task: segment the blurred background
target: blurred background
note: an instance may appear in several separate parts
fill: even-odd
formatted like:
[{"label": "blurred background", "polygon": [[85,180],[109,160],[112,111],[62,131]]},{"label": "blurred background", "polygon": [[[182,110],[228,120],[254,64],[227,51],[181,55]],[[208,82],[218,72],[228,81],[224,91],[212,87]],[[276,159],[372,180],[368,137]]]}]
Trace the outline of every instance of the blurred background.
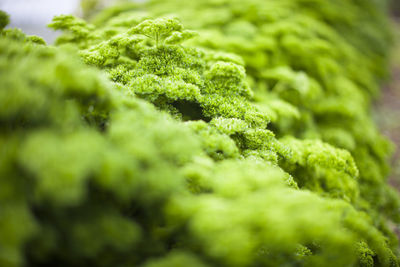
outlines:
[{"label": "blurred background", "polygon": [[72,13],[76,14],[79,13],[80,0],[0,0],[0,9],[6,11],[10,16],[11,23],[10,23],[9,27],[17,27],[22,29],[26,33],[32,35],[37,35],[43,37],[48,43],[52,43],[56,37],[57,33],[47,28],[46,26],[52,19],[55,15]]},{"label": "blurred background", "polygon": [[400,191],[400,0],[394,1],[391,9],[395,39],[395,46],[393,47],[392,66],[392,72],[391,79],[387,85],[383,88],[381,100],[376,103],[376,120],[385,135],[389,137],[396,145],[396,151],[392,161],[393,165],[392,174],[390,178],[392,184]]},{"label": "blurred background", "polygon": [[[55,38],[57,34],[50,30],[46,26],[55,15],[66,14],[75,14],[75,15],[88,17],[97,10],[121,0],[0,0],[0,8],[11,15],[11,23],[10,27],[20,27],[25,33],[38,35],[45,38],[50,44]],[[400,0],[392,0],[389,9],[393,17],[400,18]],[[147,0],[130,0],[137,2],[143,2]]]},{"label": "blurred background", "polygon": [[[28,34],[41,36],[50,44],[54,41],[58,33],[48,29],[46,25],[52,20],[53,16],[63,14],[72,14],[83,17],[89,17],[98,10],[119,0],[0,0],[0,9],[6,11],[11,16],[11,23],[8,27],[18,27]],[[386,135],[397,145],[397,151],[393,159],[393,172],[391,176],[391,181],[400,191],[400,91],[400,0],[392,0],[389,9],[393,22],[393,26],[395,33],[395,46],[393,47],[392,76],[391,80],[384,86],[381,99],[376,103],[375,116],[378,124]],[[138,2],[147,0],[131,0]]]},{"label": "blurred background", "polygon": [[[72,14],[83,17],[88,17],[93,13],[105,6],[111,5],[113,2],[122,1],[120,0],[0,0],[0,9],[6,11],[10,16],[11,23],[8,27],[17,27],[22,29],[26,34],[42,36],[48,43],[52,43],[58,35],[52,30],[48,29],[46,25],[50,22],[55,15],[66,14]],[[142,2],[146,0],[130,0],[137,2]]]}]

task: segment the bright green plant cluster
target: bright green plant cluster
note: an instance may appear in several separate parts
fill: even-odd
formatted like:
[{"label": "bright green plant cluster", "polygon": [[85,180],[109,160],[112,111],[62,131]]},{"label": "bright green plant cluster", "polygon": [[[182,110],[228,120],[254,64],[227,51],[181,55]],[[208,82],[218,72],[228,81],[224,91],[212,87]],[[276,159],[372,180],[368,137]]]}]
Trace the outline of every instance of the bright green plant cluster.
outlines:
[{"label": "bright green plant cluster", "polygon": [[[320,139],[333,145],[350,151],[354,158],[360,171],[360,188],[362,197],[379,213],[392,205],[391,190],[384,185],[388,170],[387,157],[391,148],[375,128],[370,118],[370,108],[371,100],[378,92],[381,79],[385,76],[390,39],[390,32],[383,30],[389,28],[380,8],[375,2],[369,0],[357,1],[293,0],[265,1],[259,0],[241,1],[237,0],[205,1],[193,1],[189,4],[184,4],[179,0],[158,1],[154,0],[143,10],[147,10],[152,14],[159,15],[174,12],[188,25],[199,30],[200,34],[195,43],[201,46],[235,53],[243,57],[255,94],[254,101],[274,111],[277,116],[271,116],[272,122],[269,128],[280,137],[289,135],[304,139]],[[106,25],[111,25],[119,17],[128,16],[129,12],[124,12],[109,21]],[[273,103],[276,99],[284,102],[284,106]]]},{"label": "bright green plant cluster", "polygon": [[292,0],[267,1],[257,0],[244,1],[230,0],[191,1],[187,3],[180,0],[153,0],[143,6],[128,3],[108,9],[99,14],[93,21],[101,30],[108,32],[124,30],[147,18],[169,14],[177,15],[187,25],[198,30],[199,35],[191,44],[205,48],[234,53],[244,58],[248,81],[254,92],[252,100],[259,108],[267,113],[271,121],[268,127],[279,137],[292,136],[302,139],[318,139],[349,151],[354,158],[360,171],[359,184],[361,196],[367,202],[361,206],[370,206],[379,213],[385,210],[388,216],[397,216],[397,212],[390,214],[393,203],[397,201],[391,188],[386,185],[386,178],[388,171],[388,157],[392,148],[379,133],[371,120],[370,109],[371,101],[379,92],[380,83],[386,75],[390,37],[389,28],[381,6],[371,0],[355,1]]},{"label": "bright green plant cluster", "polygon": [[[0,14],[0,266],[141,266],[148,267],[193,266],[399,266],[397,239],[388,223],[398,221],[399,201],[397,195],[385,182],[389,146],[386,140],[379,135],[368,115],[372,91],[377,88],[385,58],[380,47],[370,42],[358,50],[355,43],[368,37],[385,47],[386,42],[373,35],[383,22],[382,14],[372,8],[369,24],[372,30],[358,34],[353,24],[346,30],[340,30],[346,21],[333,0],[327,22],[337,22],[330,28],[317,16],[329,11],[313,7],[318,1],[248,1],[240,6],[233,0],[188,2],[179,16],[199,33],[185,29],[179,19],[161,14],[171,13],[181,2],[169,0],[144,6],[130,3],[104,10],[90,23],[69,15],[57,16],[49,26],[65,32],[57,41],[57,47],[47,46],[41,38],[25,35],[17,29],[3,29],[8,20],[5,14]],[[303,7],[296,22],[288,14],[296,7]],[[353,9],[355,19],[364,16],[359,9]],[[280,42],[286,38],[290,45],[282,48]]]}]

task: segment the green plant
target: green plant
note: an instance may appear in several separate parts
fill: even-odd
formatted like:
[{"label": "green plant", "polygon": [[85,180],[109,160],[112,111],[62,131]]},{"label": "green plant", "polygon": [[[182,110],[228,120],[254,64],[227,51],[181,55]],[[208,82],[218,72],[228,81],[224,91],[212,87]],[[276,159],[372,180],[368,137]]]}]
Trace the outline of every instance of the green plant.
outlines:
[{"label": "green plant", "polygon": [[[65,32],[57,41],[58,47],[46,46],[38,37],[30,37],[17,30],[2,30],[0,36],[0,193],[0,266],[44,266],[51,265],[86,266],[398,266],[397,243],[392,231],[387,226],[388,217],[396,219],[398,196],[380,179],[373,188],[363,186],[359,164],[385,165],[386,147],[373,152],[379,156],[372,161],[368,150],[364,161],[353,160],[354,151],[336,147],[320,140],[319,129],[312,121],[313,113],[302,106],[310,99],[326,92],[318,79],[284,66],[262,74],[265,79],[278,79],[277,94],[262,94],[256,78],[246,75],[244,59],[237,55],[191,44],[194,33],[186,30],[176,18],[169,17],[153,19],[143,12],[131,11],[124,6],[117,18],[112,10],[104,11],[101,26],[89,24],[72,16],[57,16],[49,26]],[[338,128],[342,143],[350,146],[359,142],[354,132]],[[364,187],[374,194],[380,190],[377,200],[384,196],[386,204],[374,203],[363,194]],[[368,117],[364,114],[371,136],[378,136]],[[303,97],[297,102],[286,94],[286,89]],[[294,131],[298,122],[303,123],[304,131]],[[329,114],[329,121],[338,120],[335,112]],[[356,95],[352,101],[363,101]],[[305,138],[308,131],[313,138]]]},{"label": "green plant", "polygon": [[[348,150],[354,158],[360,174],[357,181],[361,200],[357,205],[360,210],[367,210],[376,217],[377,226],[387,219],[398,221],[397,207],[399,202],[395,192],[386,183],[392,146],[379,132],[371,119],[370,110],[371,102],[379,93],[380,84],[387,74],[389,51],[392,37],[387,19],[384,13],[385,1],[333,1],[305,0],[265,1],[253,0],[244,2],[236,0],[206,1],[193,1],[188,3],[177,0],[158,1],[154,0],[139,7],[112,7],[99,14],[92,22],[103,31],[122,30],[131,26],[134,18],[146,18],[168,14],[179,17],[187,25],[199,31],[199,37],[188,41],[189,45],[199,46],[203,48],[227,51],[241,56],[244,60],[248,81],[255,95],[251,100],[258,108],[268,114],[271,121],[268,127],[280,139],[290,135],[303,140],[321,140],[334,146]],[[293,176],[296,181],[313,180],[316,172],[299,168],[295,170],[285,167]],[[326,188],[323,180],[314,179],[321,182],[313,188],[326,192],[331,190]],[[386,231],[384,225],[381,231]]]}]

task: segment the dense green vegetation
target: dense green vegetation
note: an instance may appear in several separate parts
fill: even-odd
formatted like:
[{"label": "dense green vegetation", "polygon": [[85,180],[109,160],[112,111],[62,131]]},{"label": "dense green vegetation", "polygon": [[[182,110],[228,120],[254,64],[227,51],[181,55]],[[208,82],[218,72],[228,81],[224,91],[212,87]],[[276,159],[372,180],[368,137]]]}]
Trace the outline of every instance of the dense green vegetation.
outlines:
[{"label": "dense green vegetation", "polygon": [[370,117],[371,102],[378,95],[381,82],[386,77],[391,36],[382,6],[372,1],[275,0],[267,1],[208,0],[203,1],[154,0],[146,4],[125,3],[104,10],[92,18],[90,23],[70,15],[56,16],[49,27],[64,32],[53,46],[49,46],[39,37],[27,36],[17,29],[4,29],[8,22],[7,15],[0,12],[0,266],[336,266],[399,266],[399,251],[393,225],[400,222],[398,194],[386,184],[391,145],[378,131]]}]

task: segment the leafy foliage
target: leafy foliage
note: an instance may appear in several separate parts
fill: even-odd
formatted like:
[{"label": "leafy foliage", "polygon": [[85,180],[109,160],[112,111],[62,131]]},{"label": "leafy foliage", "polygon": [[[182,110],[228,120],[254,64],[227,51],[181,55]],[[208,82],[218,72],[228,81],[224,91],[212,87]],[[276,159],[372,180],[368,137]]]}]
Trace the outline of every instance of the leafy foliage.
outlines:
[{"label": "leafy foliage", "polygon": [[[207,12],[215,12],[208,20],[199,21],[200,36],[191,40],[196,34],[185,29],[179,20],[173,17],[152,18],[133,4],[106,10],[95,19],[96,25],[68,15],[56,17],[49,26],[65,32],[57,41],[58,47],[45,46],[38,37],[30,37],[17,30],[2,30],[0,36],[0,212],[0,266],[45,266],[50,265],[89,266],[398,266],[397,240],[387,225],[389,219],[397,219],[398,197],[384,182],[387,152],[386,141],[378,134],[367,113],[371,91],[348,76],[351,59],[364,63],[368,58],[356,51],[352,42],[343,39],[312,15],[300,15],[300,22],[311,21],[320,31],[301,23],[296,26],[287,15],[296,1],[271,2],[279,12],[271,13],[270,23],[263,21],[250,21],[259,1],[242,2],[239,10],[236,0],[189,2],[183,11],[202,19]],[[311,40],[305,49],[298,49],[299,44],[288,36],[286,53],[276,47],[268,52],[264,48],[274,43],[272,31],[283,41],[286,34],[276,32],[280,27],[306,34]],[[322,61],[330,66],[327,70],[313,69],[319,56],[310,57],[311,52],[329,51]],[[253,65],[249,59],[261,60],[267,56],[281,57],[281,64]],[[164,13],[164,3],[150,5],[154,13]],[[372,67],[359,70],[375,78],[379,76]],[[325,31],[335,38],[314,43]],[[220,35],[219,46],[206,45]],[[331,72],[322,78],[324,71],[336,70],[333,81]],[[231,47],[233,36],[239,36],[235,45]],[[246,56],[245,49],[249,51],[258,57]],[[252,34],[264,39],[255,42]],[[350,53],[341,54],[343,46]],[[372,145],[372,138],[382,143]],[[347,64],[337,64],[343,58]]]},{"label": "leafy foliage", "polygon": [[[199,30],[201,35],[193,43],[201,46],[235,53],[243,57],[247,71],[252,81],[256,103],[265,109],[274,110],[277,114],[270,117],[272,121],[270,128],[280,137],[290,135],[303,139],[320,139],[335,146],[349,150],[355,159],[360,172],[360,184],[361,196],[376,210],[386,210],[386,206],[398,202],[385,184],[388,168],[387,161],[391,151],[390,144],[379,133],[371,121],[369,108],[372,98],[377,95],[380,82],[385,75],[391,34],[384,30],[390,28],[382,13],[382,7],[371,1],[307,1],[299,0],[267,1],[253,0],[244,2],[235,0],[223,1],[193,1],[184,5],[181,0],[153,1],[142,9],[148,10],[149,14],[162,15],[173,11],[177,15],[187,24]],[[119,15],[127,17],[130,11],[133,17],[137,8],[132,11],[127,10]],[[271,99],[279,99],[279,105],[271,105]]]},{"label": "leafy foliage", "polygon": [[[371,102],[378,93],[379,84],[386,75],[390,36],[388,23],[382,13],[383,3],[378,4],[373,1],[305,1],[301,0],[267,1],[252,0],[247,2],[233,0],[211,1],[193,1],[188,3],[177,0],[158,1],[154,0],[140,7],[113,7],[101,13],[93,20],[99,28],[106,31],[113,27],[115,21],[142,16],[146,17],[173,14],[183,20],[186,24],[199,31],[199,36],[188,43],[208,49],[216,49],[239,54],[244,60],[247,73],[247,80],[255,95],[250,99],[258,109],[267,114],[271,122],[268,127],[279,139],[293,136],[305,141],[304,146],[311,140],[319,139],[339,148],[348,150],[354,158],[359,173],[356,192],[351,193],[360,197],[355,206],[374,215],[378,226],[384,233],[386,227],[381,224],[385,217],[398,222],[398,213],[399,201],[394,192],[386,183],[391,145],[378,131],[371,120],[370,111]],[[315,170],[302,167],[289,167],[284,162],[283,167],[292,174],[301,187],[312,188],[302,180],[311,180],[319,182],[311,187],[324,194],[343,196],[343,192],[330,192]],[[336,179],[337,175],[332,175],[332,179]],[[303,144],[295,147],[299,149]]]},{"label": "leafy foliage", "polygon": [[9,23],[9,18],[8,14],[3,11],[0,10],[0,30],[3,30]]}]

